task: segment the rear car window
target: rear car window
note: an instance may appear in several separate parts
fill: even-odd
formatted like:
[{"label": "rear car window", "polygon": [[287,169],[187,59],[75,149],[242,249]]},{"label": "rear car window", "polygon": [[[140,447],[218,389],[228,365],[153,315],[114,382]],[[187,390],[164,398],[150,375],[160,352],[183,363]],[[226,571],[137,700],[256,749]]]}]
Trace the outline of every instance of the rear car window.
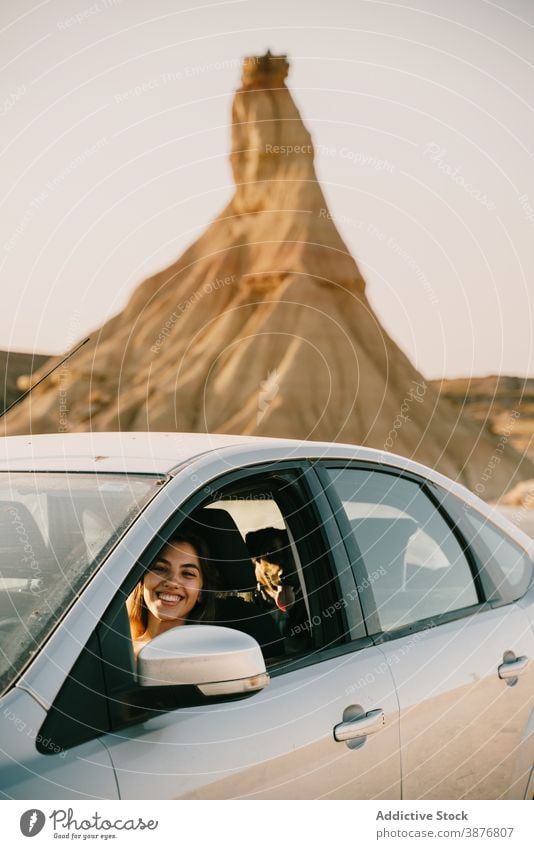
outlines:
[{"label": "rear car window", "polygon": [[472,532],[471,536],[472,544],[482,550],[482,559],[486,559],[480,542],[484,546],[488,555],[495,559],[503,578],[502,584],[508,584],[513,592],[521,587],[524,593],[525,584],[529,582],[532,569],[532,564],[530,558],[524,550],[493,524],[490,520],[466,506],[463,513],[470,526]]},{"label": "rear car window", "polygon": [[78,593],[97,568],[118,538],[156,491],[158,478],[144,475],[15,472],[0,474],[0,693],[4,692],[16,679],[26,664],[38,650]]},{"label": "rear car window", "polygon": [[423,621],[460,611],[478,604],[479,598],[470,565],[454,532],[418,484],[411,480],[391,474],[354,468],[328,469],[332,486],[340,500],[374,597],[380,628],[385,632]]}]

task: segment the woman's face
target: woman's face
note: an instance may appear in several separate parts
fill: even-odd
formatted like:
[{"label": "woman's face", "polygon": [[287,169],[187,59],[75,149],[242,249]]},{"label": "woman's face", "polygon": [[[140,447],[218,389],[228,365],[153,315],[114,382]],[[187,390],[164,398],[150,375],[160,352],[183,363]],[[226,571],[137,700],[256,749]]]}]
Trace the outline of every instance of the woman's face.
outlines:
[{"label": "woman's face", "polygon": [[173,625],[185,624],[187,617],[199,600],[202,587],[202,576],[200,562],[194,546],[186,542],[172,542],[165,545],[152,564],[143,581],[143,597],[150,614],[159,621]]}]

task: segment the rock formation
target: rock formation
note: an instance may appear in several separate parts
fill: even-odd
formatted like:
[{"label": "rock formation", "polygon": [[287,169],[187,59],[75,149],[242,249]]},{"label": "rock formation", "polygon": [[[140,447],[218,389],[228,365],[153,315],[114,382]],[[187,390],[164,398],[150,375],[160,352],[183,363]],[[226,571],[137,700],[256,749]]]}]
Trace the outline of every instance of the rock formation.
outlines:
[{"label": "rock formation", "polygon": [[46,355],[7,351],[0,351],[0,372],[2,376],[2,392],[0,400],[2,410],[6,408],[17,398],[21,396],[23,392],[30,384],[30,375],[38,370],[49,359]]},{"label": "rock formation", "polygon": [[91,342],[49,381],[37,389],[33,398],[7,417],[7,433],[56,431],[62,402],[65,430],[163,430],[227,432],[361,443],[411,456],[474,487],[485,473],[484,496],[499,496],[513,480],[534,476],[534,468],[507,445],[488,476],[487,471],[497,443],[490,431],[469,421],[424,380],[382,328],[367,299],[364,280],[330,216],[314,167],[313,143],[285,83],[289,66],[284,56],[245,58],[242,83],[234,98],[231,163],[235,180],[235,196],[204,233],[174,264],[141,283],[124,310],[94,334]]},{"label": "rock formation", "polygon": [[473,421],[489,426],[491,431],[499,437],[505,437],[516,450],[534,460],[534,379],[500,375],[492,375],[486,377],[445,379],[432,382],[442,397],[450,401]]}]

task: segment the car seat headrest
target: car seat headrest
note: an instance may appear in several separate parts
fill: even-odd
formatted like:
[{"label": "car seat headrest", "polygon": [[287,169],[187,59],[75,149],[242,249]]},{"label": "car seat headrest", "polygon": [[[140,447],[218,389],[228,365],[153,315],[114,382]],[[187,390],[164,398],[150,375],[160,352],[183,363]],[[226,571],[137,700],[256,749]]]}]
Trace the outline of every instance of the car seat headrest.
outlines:
[{"label": "car seat headrest", "polygon": [[246,543],[251,559],[265,559],[277,563],[291,563],[293,559],[289,541],[289,537],[286,530],[272,527],[268,527],[246,533]]},{"label": "car seat headrest", "polygon": [[198,510],[190,517],[190,523],[196,534],[205,541],[209,551],[211,561],[217,569],[219,576],[219,585],[221,590],[229,592],[250,592],[254,590],[256,583],[253,565],[247,547],[239,530],[232,516],[225,509],[204,507]]}]

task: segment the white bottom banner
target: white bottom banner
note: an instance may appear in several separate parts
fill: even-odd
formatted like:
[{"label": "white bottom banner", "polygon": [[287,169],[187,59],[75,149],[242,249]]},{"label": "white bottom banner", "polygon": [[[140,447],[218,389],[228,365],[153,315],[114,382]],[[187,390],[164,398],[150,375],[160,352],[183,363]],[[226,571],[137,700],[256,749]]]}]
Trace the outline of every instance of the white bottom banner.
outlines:
[{"label": "white bottom banner", "polygon": [[28,841],[35,838],[35,849],[58,845],[59,841],[119,845],[168,846],[190,840],[200,847],[230,843],[233,849],[272,849],[273,845],[317,847],[333,846],[338,838],[344,847],[365,848],[369,846],[424,848],[435,846],[475,847],[477,843],[497,847],[531,846],[532,822],[532,807],[525,801],[435,801],[429,802],[365,801],[208,801],[46,801],[4,801],[2,809],[3,845],[9,847],[28,846]]}]

